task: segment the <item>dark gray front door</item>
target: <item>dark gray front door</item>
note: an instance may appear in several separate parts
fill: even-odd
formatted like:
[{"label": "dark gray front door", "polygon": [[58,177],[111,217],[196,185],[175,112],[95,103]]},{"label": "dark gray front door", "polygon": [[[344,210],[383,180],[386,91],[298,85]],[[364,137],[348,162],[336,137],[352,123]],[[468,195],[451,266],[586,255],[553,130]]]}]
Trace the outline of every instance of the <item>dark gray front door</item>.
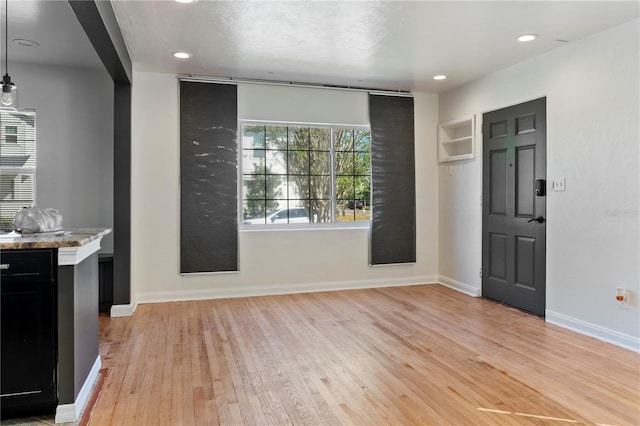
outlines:
[{"label": "dark gray front door", "polygon": [[541,316],[545,314],[546,206],[546,97],[518,105],[484,114],[483,119],[483,265],[482,292],[483,296]]}]

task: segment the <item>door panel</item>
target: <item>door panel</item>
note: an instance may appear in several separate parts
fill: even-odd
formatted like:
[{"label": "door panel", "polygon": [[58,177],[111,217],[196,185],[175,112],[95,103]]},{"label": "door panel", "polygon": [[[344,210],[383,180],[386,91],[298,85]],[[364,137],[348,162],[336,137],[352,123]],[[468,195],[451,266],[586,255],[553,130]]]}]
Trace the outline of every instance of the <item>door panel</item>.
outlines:
[{"label": "door panel", "polygon": [[482,291],[484,296],[542,316],[545,310],[546,248],[546,225],[532,219],[539,217],[546,218],[546,197],[535,195],[535,182],[539,179],[546,179],[546,98],[540,99],[484,114],[483,119],[483,217],[483,270],[488,272],[483,275]]},{"label": "door panel", "polygon": [[490,137],[493,141],[494,140],[501,137],[506,137],[507,135],[507,121],[497,121],[490,124]]},{"label": "door panel", "polygon": [[491,207],[491,214],[506,214],[507,208],[507,204],[506,183],[505,179],[507,167],[506,166],[506,150],[497,150],[492,152],[490,158],[491,182],[491,187],[489,199]]},{"label": "door panel", "polygon": [[496,234],[494,233],[490,235],[490,256],[491,260],[489,274],[491,278],[495,280],[506,281],[506,274],[507,266],[506,268],[507,254],[507,236],[504,234]]},{"label": "door panel", "polygon": [[518,147],[516,159],[517,178],[516,199],[516,216],[528,216],[529,218],[534,216],[535,191],[534,190],[535,150],[535,146],[530,146],[526,147]]},{"label": "door panel", "polygon": [[525,115],[527,116],[516,117],[516,134],[520,135],[528,132],[535,131],[535,118],[536,118],[535,114]]},{"label": "door panel", "polygon": [[515,281],[516,285],[534,290],[535,290],[534,270],[533,266],[535,263],[534,252],[535,254],[535,238],[520,236],[516,236],[515,254],[516,262],[516,268]]}]

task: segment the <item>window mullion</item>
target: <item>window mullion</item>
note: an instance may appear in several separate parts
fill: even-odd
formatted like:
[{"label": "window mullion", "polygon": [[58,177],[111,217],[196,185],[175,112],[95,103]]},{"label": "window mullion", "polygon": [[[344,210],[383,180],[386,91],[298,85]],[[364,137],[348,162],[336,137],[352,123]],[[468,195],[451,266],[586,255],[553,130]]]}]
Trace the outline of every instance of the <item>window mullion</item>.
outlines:
[{"label": "window mullion", "polygon": [[308,141],[307,150],[307,181],[308,189],[307,200],[309,219],[309,223],[314,223],[313,220],[312,198],[312,189],[311,184],[312,180],[311,171],[311,127],[309,127],[307,133],[307,143]]},{"label": "window mullion", "polygon": [[331,127],[330,132],[330,169],[331,191],[330,198],[331,196],[331,222],[333,223],[337,221],[336,214],[337,207],[336,192],[336,174],[335,170],[336,166],[335,149],[335,129]]},{"label": "window mullion", "polygon": [[289,222],[289,210],[291,207],[290,192],[291,170],[289,162],[290,155],[289,157],[290,135],[290,127],[287,125],[286,132],[285,158],[286,169],[285,167],[286,172],[287,184],[287,198],[286,202],[287,214],[287,225]]},{"label": "window mullion", "polygon": [[[268,193],[267,192],[268,188],[267,181],[268,178],[267,169],[268,166],[267,161],[268,156],[267,151],[267,127],[266,124],[263,128],[263,132],[264,166],[264,202],[263,207],[264,215],[263,213],[264,222],[265,224],[268,213],[267,209],[268,203],[267,197]],[[254,147],[255,150],[255,144]]]}]

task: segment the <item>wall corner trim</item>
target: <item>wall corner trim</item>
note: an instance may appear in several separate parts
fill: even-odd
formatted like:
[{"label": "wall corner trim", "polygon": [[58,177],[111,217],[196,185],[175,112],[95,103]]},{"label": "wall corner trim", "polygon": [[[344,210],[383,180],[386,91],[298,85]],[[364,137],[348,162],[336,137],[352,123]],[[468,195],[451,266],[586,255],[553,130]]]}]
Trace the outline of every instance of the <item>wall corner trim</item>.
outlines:
[{"label": "wall corner trim", "polygon": [[55,419],[55,423],[62,423],[75,422],[82,417],[81,416],[91,396],[102,365],[100,356],[98,355],[86,379],[73,404],[66,404],[58,405],[56,409]]},{"label": "wall corner trim", "polygon": [[452,279],[441,275],[438,275],[438,283],[442,285],[473,297],[481,297],[481,289],[472,285],[466,284]]},{"label": "wall corner trim", "polygon": [[122,305],[112,305],[110,311],[110,317],[114,318],[117,317],[131,317],[137,308],[137,304],[124,304]]},{"label": "wall corner trim", "polygon": [[576,332],[632,351],[640,354],[640,338],[632,336],[591,323],[556,312],[547,309],[545,313],[545,317],[546,322],[571,330]]}]

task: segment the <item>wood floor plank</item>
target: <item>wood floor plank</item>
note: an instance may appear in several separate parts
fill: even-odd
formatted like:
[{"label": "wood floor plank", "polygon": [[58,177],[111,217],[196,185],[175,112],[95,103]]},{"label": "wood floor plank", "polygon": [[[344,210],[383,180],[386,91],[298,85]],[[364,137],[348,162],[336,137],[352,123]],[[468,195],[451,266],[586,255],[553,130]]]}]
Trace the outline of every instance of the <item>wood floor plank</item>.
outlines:
[{"label": "wood floor plank", "polygon": [[450,424],[499,425],[598,424],[640,425],[640,355],[546,323],[541,319],[490,301],[467,296],[438,285],[427,285],[364,290],[142,305],[131,318],[100,318],[100,351],[107,374],[89,421],[90,425],[339,425],[414,425]]}]

